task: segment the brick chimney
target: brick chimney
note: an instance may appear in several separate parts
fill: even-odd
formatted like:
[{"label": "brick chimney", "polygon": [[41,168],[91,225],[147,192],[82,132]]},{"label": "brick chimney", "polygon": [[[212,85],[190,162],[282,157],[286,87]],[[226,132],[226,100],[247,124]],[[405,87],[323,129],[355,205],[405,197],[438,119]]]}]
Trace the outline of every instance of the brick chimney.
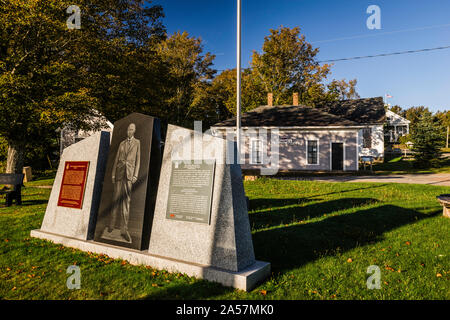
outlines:
[{"label": "brick chimney", "polygon": [[267,98],[268,102],[268,106],[273,106],[273,93],[268,93]]},{"label": "brick chimney", "polygon": [[293,92],[293,106],[299,106],[299,95],[296,91],[294,94]]}]

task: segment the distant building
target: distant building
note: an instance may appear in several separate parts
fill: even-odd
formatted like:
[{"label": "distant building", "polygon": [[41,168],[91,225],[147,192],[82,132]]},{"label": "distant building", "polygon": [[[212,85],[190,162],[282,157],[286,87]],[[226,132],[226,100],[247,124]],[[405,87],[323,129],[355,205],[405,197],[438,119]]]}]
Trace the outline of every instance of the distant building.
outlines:
[{"label": "distant building", "polygon": [[[355,171],[359,169],[359,160],[360,156],[370,155],[376,158],[384,158],[384,139],[383,128],[386,118],[383,97],[338,101],[326,103],[314,107],[298,105],[294,96],[294,105],[282,106],[271,106],[269,96],[269,105],[259,107],[241,115],[241,124],[244,131],[252,130],[258,132],[262,129],[267,130],[268,134],[276,128],[279,132],[279,170],[284,171],[292,170],[323,171],[339,170],[348,171]],[[262,163],[262,152],[271,153],[270,138],[264,146],[265,140],[257,137],[245,139],[242,151],[245,156],[246,163],[241,165],[243,170],[259,169],[268,164]],[[212,129],[213,135],[225,137],[227,130],[234,130],[237,121],[233,118],[213,125]]]},{"label": "distant building", "polygon": [[[69,146],[90,136],[99,131],[93,130],[86,131],[75,128],[68,124],[59,129],[60,133],[60,155],[62,154],[63,150]],[[99,122],[104,123],[105,127],[100,130],[112,132],[114,127],[113,124],[104,117],[100,115],[96,117],[92,117],[92,122]]]},{"label": "distant building", "polygon": [[387,109],[386,114],[386,125],[384,135],[385,133],[385,141],[392,143],[397,143],[399,138],[405,135],[409,134],[409,129],[410,121],[391,111]]}]

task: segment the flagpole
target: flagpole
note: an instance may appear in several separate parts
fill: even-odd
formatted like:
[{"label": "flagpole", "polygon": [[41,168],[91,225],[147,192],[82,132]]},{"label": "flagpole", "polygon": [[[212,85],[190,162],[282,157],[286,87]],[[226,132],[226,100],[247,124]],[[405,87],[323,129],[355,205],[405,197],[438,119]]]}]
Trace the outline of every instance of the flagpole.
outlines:
[{"label": "flagpole", "polygon": [[240,159],[240,150],[241,136],[240,132],[241,128],[241,0],[237,0],[237,84],[236,119],[236,130],[237,136],[236,134],[237,146],[237,155],[238,155],[237,159]]}]

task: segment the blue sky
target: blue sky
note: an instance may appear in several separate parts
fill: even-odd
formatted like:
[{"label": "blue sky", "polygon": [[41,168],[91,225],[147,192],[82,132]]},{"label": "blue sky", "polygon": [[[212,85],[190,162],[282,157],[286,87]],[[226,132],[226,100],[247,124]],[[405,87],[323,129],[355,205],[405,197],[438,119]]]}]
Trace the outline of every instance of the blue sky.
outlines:
[{"label": "blue sky", "polygon": [[[336,1],[320,0],[242,0],[242,62],[244,67],[248,66],[252,50],[261,51],[264,39],[269,33],[269,29],[275,29],[282,25],[288,27],[299,26],[309,42],[320,49],[318,60],[325,60],[446,46],[450,46],[450,0],[391,0],[387,1],[343,0]],[[335,62],[329,79],[358,79],[357,89],[362,98],[389,95],[394,96],[387,102],[393,105],[397,104],[404,108],[421,105],[427,106],[433,111],[450,109],[450,49],[427,52],[349,61]],[[157,0],[152,3],[162,4],[166,16],[164,22],[169,34],[178,31],[188,31],[190,35],[203,38],[205,52],[216,54],[215,68],[219,70],[236,67],[236,0]],[[378,5],[381,9],[381,30],[369,30],[366,25],[366,21],[370,15],[365,12],[369,5]],[[335,39],[352,38],[343,40]]]}]

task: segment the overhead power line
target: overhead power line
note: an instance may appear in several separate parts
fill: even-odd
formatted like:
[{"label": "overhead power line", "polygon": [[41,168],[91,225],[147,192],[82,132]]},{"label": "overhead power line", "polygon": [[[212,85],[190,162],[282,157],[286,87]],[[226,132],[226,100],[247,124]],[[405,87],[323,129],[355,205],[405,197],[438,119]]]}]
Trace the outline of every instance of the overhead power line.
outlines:
[{"label": "overhead power line", "polygon": [[[417,53],[424,52],[439,50],[450,49],[450,46],[441,46],[443,47],[427,48],[415,50],[412,50],[397,52],[386,53],[374,55],[360,56],[345,58],[335,59],[323,60],[317,62],[319,63],[327,63],[331,62],[348,61],[352,60],[365,59],[372,58],[389,56],[407,54]],[[219,72],[229,70],[227,69],[218,69],[217,71]]]},{"label": "overhead power line", "polygon": [[376,37],[384,35],[388,35],[392,34],[408,32],[415,31],[420,31],[424,30],[437,28],[450,27],[450,24],[444,24],[440,25],[436,25],[420,27],[408,29],[390,31],[386,32],[375,33],[367,34],[363,34],[352,36],[343,37],[339,38],[323,40],[314,41],[310,42],[311,44],[324,43],[339,41],[346,40],[359,39],[371,37]]},{"label": "overhead power line", "polygon": [[389,56],[407,54],[432,51],[438,50],[449,49],[450,47],[450,46],[441,46],[443,47],[428,48],[416,50],[412,50],[397,52],[386,53],[374,55],[360,56],[353,57],[347,58],[334,59],[326,60],[319,61],[318,63],[324,63],[333,62],[344,61],[361,59],[365,59],[372,58]]}]

